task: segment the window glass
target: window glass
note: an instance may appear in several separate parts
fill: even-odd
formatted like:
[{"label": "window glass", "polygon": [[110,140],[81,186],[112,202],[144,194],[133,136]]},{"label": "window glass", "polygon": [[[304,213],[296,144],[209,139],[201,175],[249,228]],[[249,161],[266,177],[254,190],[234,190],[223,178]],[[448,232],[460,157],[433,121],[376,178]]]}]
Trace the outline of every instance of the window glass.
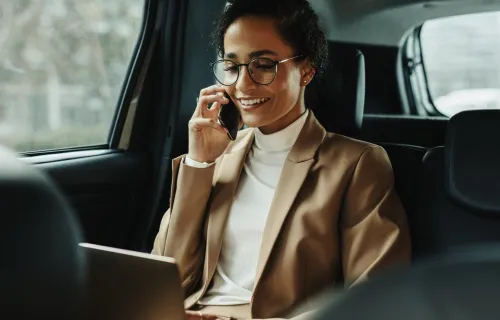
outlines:
[{"label": "window glass", "polygon": [[20,152],[104,144],[108,142],[108,134],[111,127],[118,98],[142,25],[144,2],[136,0],[21,0],[11,1],[0,1],[0,143]]},{"label": "window glass", "polygon": [[443,114],[450,117],[461,111],[473,109],[500,109],[500,13],[496,12],[465,15],[433,20],[424,23],[421,35],[422,52],[430,95],[435,107]]}]

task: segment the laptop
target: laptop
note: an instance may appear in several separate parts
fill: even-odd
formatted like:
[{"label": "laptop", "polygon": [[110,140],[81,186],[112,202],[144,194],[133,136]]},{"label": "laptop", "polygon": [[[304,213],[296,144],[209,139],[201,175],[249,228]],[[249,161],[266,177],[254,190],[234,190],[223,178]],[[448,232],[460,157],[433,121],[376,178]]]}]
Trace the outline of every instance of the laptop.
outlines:
[{"label": "laptop", "polygon": [[184,307],[183,292],[180,282],[178,269],[173,259],[159,256],[85,243],[79,245],[87,257],[88,265],[88,305],[89,319],[126,320],[186,320]]}]

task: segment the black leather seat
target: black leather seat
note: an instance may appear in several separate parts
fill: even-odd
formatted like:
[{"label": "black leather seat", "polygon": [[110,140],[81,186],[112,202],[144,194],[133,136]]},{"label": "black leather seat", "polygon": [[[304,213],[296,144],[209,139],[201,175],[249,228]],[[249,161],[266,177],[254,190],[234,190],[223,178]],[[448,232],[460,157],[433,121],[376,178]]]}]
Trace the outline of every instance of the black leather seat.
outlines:
[{"label": "black leather seat", "polygon": [[[418,192],[418,185],[420,177],[420,172],[423,158],[427,151],[427,149],[423,147],[410,145],[389,143],[379,143],[386,150],[391,162],[393,169],[395,181],[395,188],[409,218],[414,215]],[[410,228],[412,227],[410,220]]]},{"label": "black leather seat", "polygon": [[306,90],[305,97],[305,105],[312,110],[320,122],[329,132],[333,132],[352,137],[356,137],[360,135],[362,124],[364,109],[365,87],[365,71],[364,56],[359,50],[345,47],[333,42],[329,42],[329,64],[327,69],[324,74],[314,78]]},{"label": "black leather seat", "polygon": [[2,218],[0,237],[0,319],[81,319],[84,306],[85,262],[78,248],[78,244],[81,240],[81,232],[69,206],[58,191],[54,184],[38,170],[23,163],[12,153],[0,147],[0,211]]},{"label": "black leather seat", "polygon": [[410,217],[412,230],[414,258],[418,259],[435,254],[441,254],[465,245],[491,243],[500,243],[500,110],[484,110],[482,111],[467,111],[454,116],[449,122],[446,146],[430,149],[423,159],[419,197],[416,210]]},{"label": "black leather seat", "polygon": [[368,319],[379,320],[474,320],[479,319],[483,320],[498,319],[498,298],[500,294],[500,246],[478,247],[417,265],[410,269],[396,271],[374,278],[367,282],[354,287],[340,294],[330,297],[329,305],[315,318],[319,320],[339,319],[362,320]]},{"label": "black leather seat", "polygon": [[[336,43],[329,42],[329,56],[330,64],[324,75],[314,80],[306,90],[306,105],[313,110],[320,123],[329,131],[352,137],[359,137],[362,129],[365,97],[365,67],[363,54],[359,50]],[[385,148],[391,161],[395,177],[395,187],[406,210],[410,211],[414,206],[414,199],[419,176],[418,172],[423,158],[428,149],[416,146],[382,142],[378,144]]]}]

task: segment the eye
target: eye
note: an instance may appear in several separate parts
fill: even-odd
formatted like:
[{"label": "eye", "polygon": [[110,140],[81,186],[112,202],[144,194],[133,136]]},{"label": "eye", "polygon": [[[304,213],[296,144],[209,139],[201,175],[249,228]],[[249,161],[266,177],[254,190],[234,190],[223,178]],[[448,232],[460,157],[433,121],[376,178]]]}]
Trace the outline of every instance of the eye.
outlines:
[{"label": "eye", "polygon": [[275,67],[275,63],[271,60],[267,59],[255,59],[251,64],[251,68],[257,71],[266,72],[274,71]]},{"label": "eye", "polygon": [[273,69],[275,65],[269,62],[255,62],[254,66],[259,69],[268,70]]},{"label": "eye", "polygon": [[229,65],[225,66],[223,70],[225,71],[223,72],[232,73],[237,73],[238,71],[238,66],[234,65]]}]

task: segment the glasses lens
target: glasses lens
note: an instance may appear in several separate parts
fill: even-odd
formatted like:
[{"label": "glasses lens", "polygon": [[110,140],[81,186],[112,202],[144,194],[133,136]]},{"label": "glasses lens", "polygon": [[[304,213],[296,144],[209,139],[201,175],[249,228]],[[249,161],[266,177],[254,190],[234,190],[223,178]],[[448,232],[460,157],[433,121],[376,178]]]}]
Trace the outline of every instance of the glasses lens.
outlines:
[{"label": "glasses lens", "polygon": [[219,83],[229,86],[232,85],[237,81],[239,73],[239,69],[238,65],[234,62],[229,60],[222,60],[215,63],[213,67],[213,71],[216,78]]},{"label": "glasses lens", "polygon": [[252,60],[249,66],[249,71],[254,81],[260,84],[264,85],[269,84],[273,81],[276,76],[276,65],[274,61],[266,58],[257,58],[259,59]]}]

